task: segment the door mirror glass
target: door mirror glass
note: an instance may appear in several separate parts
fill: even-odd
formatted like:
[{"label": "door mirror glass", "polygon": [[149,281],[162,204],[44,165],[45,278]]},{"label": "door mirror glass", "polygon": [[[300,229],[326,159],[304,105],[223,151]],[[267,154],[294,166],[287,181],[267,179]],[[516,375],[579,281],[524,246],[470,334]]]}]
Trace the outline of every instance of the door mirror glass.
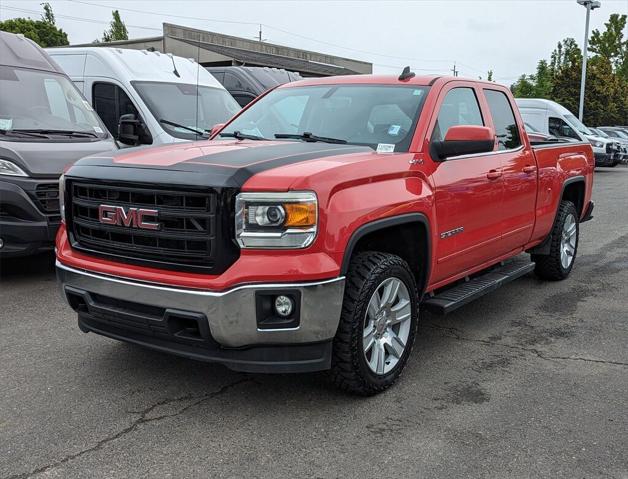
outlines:
[{"label": "door mirror glass", "polygon": [[458,125],[453,126],[448,129],[444,140],[438,140],[432,141],[432,157],[437,161],[443,161],[450,157],[463,155],[485,153],[493,150],[495,143],[495,135],[492,130],[488,127],[473,125]]},{"label": "door mirror glass", "polygon": [[135,114],[130,113],[130,114],[121,115],[118,125],[118,140],[125,144],[135,146],[142,144],[152,144],[152,139],[144,124],[137,118]]}]

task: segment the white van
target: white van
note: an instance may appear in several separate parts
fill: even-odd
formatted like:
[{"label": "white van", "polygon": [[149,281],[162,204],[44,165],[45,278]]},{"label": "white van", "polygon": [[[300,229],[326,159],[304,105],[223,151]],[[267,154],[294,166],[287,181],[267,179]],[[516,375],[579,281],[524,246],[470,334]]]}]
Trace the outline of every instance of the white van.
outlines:
[{"label": "white van", "polygon": [[542,133],[554,136],[558,138],[564,138],[574,141],[589,141],[593,149],[597,166],[615,166],[620,163],[621,156],[619,143],[596,135],[566,108],[556,102],[545,99],[534,99],[520,98],[516,100],[524,122]]},{"label": "white van", "polygon": [[129,146],[162,144],[207,138],[207,132],[216,124],[225,122],[240,110],[240,106],[220,83],[194,60],[152,51],[102,47],[69,48],[47,49],[48,54],[60,65],[89,101],[109,130],[119,142]]}]

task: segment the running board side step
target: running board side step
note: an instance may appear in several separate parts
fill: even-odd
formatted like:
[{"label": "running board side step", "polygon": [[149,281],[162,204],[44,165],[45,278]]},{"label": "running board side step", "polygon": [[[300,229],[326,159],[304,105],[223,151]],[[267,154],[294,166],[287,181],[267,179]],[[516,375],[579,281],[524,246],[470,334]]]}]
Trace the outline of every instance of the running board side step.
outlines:
[{"label": "running board side step", "polygon": [[422,307],[432,313],[441,315],[448,314],[490,292],[512,281],[525,275],[534,270],[535,264],[531,262],[529,256],[525,255],[524,257],[518,257],[510,261],[490,270],[483,275],[472,278],[465,282],[423,300]]}]

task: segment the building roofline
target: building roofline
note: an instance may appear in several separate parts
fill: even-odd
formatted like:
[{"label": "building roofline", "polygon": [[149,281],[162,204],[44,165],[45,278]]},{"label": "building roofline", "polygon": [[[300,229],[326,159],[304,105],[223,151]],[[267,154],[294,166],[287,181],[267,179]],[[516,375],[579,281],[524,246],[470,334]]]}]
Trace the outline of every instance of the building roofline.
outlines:
[{"label": "building roofline", "polygon": [[[204,30],[186,26],[164,22],[163,24],[164,32],[164,36],[168,36],[165,31],[169,27],[183,29],[201,34],[206,34],[215,35],[235,41],[241,42],[243,41],[248,43],[253,47],[259,47],[260,42],[256,40],[221,33],[208,30]],[[261,45],[271,47],[286,49],[290,50],[296,53],[311,54],[313,53],[318,55],[330,57],[336,59],[363,64],[365,66],[372,66],[371,62],[345,57],[330,54],[317,51],[296,48],[286,45],[278,44],[267,42],[262,42]]]}]

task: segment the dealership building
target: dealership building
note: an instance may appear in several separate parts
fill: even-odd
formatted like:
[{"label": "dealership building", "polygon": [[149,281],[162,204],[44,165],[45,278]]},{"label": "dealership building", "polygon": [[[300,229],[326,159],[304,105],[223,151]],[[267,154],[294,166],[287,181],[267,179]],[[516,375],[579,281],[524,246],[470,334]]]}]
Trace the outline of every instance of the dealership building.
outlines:
[{"label": "dealership building", "polygon": [[372,63],[316,52],[278,45],[256,40],[243,38],[171,24],[163,23],[163,35],[159,36],[98,44],[72,45],[76,46],[102,46],[153,50],[194,59],[204,66],[255,66],[279,68],[297,72],[306,77],[317,77],[337,75],[366,74],[372,73]]}]

